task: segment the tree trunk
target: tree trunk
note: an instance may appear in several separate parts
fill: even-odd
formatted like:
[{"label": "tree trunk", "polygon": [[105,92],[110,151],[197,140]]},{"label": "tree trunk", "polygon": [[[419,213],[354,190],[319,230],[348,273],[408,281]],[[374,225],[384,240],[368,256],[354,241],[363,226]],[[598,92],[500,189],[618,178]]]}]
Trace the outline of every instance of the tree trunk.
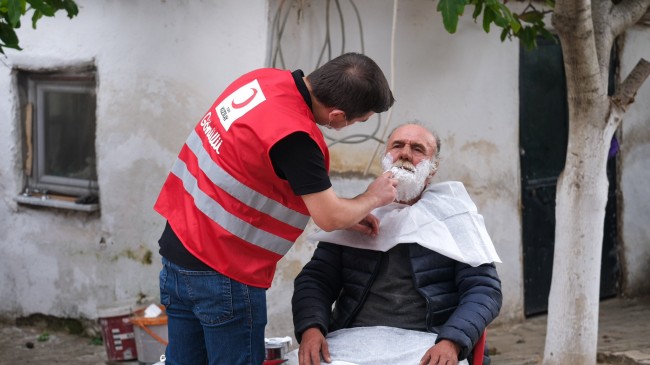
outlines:
[{"label": "tree trunk", "polygon": [[562,45],[567,84],[569,112],[569,131],[566,162],[557,184],[555,247],[551,290],[549,296],[547,332],[543,364],[548,365],[596,365],[597,351],[599,296],[602,246],[605,214],[608,192],[606,168],[608,154],[612,138],[621,121],[626,107],[633,102],[635,93],[650,74],[650,64],[644,60],[637,65],[611,101],[607,95],[609,64],[609,58],[614,38],[639,19],[650,6],[649,0],[633,0],[615,5],[609,0],[594,0],[594,15],[590,0],[557,0],[552,20]]},{"label": "tree trunk", "polygon": [[[568,151],[565,169],[559,178],[557,192],[555,248],[551,289],[549,303],[546,344],[543,364],[595,364],[597,352],[599,295],[602,242],[608,183],[606,173],[606,155],[611,135],[607,136],[602,131],[595,128],[585,128],[568,137],[574,140],[573,145]],[[595,143],[589,141],[600,141]]]},{"label": "tree trunk", "polygon": [[590,0],[557,1],[553,17],[553,23],[561,40],[567,81],[569,113],[569,131],[566,162],[557,184],[555,247],[551,290],[549,296],[547,332],[544,359],[544,365],[559,364],[596,364],[598,327],[599,290],[602,244],[608,185],[606,170],[607,155],[614,130],[606,128],[609,111],[606,82],[603,81],[595,42]]}]

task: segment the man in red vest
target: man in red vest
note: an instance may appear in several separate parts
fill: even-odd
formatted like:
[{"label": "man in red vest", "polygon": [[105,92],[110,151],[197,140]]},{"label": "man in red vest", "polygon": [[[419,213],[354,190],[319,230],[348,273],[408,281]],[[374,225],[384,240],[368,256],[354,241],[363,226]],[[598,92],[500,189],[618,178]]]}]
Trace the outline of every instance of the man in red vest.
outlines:
[{"label": "man in red vest", "polygon": [[383,72],[373,60],[361,54],[347,53],[330,61],[305,77],[301,70],[291,71],[266,68],[247,73],[229,85],[200,120],[182,147],[154,207],[168,221],[159,242],[163,266],[160,275],[161,303],[167,308],[169,343],[166,350],[166,365],[187,364],[261,364],[264,359],[264,330],[266,323],[266,290],[270,287],[277,262],[288,252],[311,218],[323,230],[351,229],[370,235],[377,235],[378,221],[369,211],[395,201],[397,183],[390,172],[384,173],[371,183],[365,192],[352,199],[339,198],[334,192],[329,177],[329,152],[319,126],[339,129],[358,122],[364,122],[374,114],[388,110],[395,101]]}]

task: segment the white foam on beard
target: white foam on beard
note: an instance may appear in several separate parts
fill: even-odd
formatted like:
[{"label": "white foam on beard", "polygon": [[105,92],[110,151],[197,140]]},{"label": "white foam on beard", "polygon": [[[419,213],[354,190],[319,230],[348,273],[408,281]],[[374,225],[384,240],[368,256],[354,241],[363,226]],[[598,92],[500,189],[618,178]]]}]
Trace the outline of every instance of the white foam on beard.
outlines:
[{"label": "white foam on beard", "polygon": [[399,160],[394,163],[392,161],[392,157],[390,154],[386,154],[382,161],[382,168],[386,171],[390,170],[393,174],[393,178],[398,179],[397,192],[397,202],[408,202],[414,199],[420,195],[424,188],[427,178],[432,170],[432,162],[429,160],[424,160],[415,166],[415,173],[402,168]]}]

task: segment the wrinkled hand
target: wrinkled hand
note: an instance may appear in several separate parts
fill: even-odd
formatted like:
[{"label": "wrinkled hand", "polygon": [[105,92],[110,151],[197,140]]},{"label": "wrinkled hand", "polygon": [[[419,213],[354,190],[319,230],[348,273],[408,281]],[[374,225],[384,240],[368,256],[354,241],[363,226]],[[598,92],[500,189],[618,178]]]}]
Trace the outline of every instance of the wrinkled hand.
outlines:
[{"label": "wrinkled hand", "polygon": [[351,231],[356,231],[361,233],[372,237],[376,237],[378,233],[379,229],[379,220],[374,215],[370,214],[363,219],[363,220],[347,229]]},{"label": "wrinkled hand", "polygon": [[447,340],[442,340],[430,348],[424,355],[420,361],[419,365],[458,365],[458,356],[460,349],[458,345],[451,341]]},{"label": "wrinkled hand", "polygon": [[327,364],[331,362],[327,341],[319,329],[314,327],[308,329],[303,333],[299,348],[298,356],[299,358],[299,365],[320,365],[321,361],[321,352],[323,358]]},{"label": "wrinkled hand", "polygon": [[383,206],[395,201],[397,194],[396,188],[398,181],[393,178],[393,172],[387,171],[375,179],[367,188],[366,193],[374,196],[378,199],[378,203],[377,207]]}]

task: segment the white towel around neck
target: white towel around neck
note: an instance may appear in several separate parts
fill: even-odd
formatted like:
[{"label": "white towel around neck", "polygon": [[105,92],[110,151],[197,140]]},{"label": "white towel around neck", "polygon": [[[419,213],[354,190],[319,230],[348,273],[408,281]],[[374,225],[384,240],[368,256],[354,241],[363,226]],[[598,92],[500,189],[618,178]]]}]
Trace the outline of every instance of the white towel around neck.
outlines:
[{"label": "white towel around neck", "polygon": [[416,243],[448,257],[475,267],[484,263],[501,262],[485,226],[483,219],[462,183],[455,181],[428,184],[419,201],[411,206],[398,203],[393,203],[376,209],[371,212],[380,220],[379,232],[376,237],[370,237],[355,231],[341,230],[331,232],[319,231],[307,236],[307,240],[315,242],[322,241],[353,247],[381,251],[386,251],[400,243]]}]

